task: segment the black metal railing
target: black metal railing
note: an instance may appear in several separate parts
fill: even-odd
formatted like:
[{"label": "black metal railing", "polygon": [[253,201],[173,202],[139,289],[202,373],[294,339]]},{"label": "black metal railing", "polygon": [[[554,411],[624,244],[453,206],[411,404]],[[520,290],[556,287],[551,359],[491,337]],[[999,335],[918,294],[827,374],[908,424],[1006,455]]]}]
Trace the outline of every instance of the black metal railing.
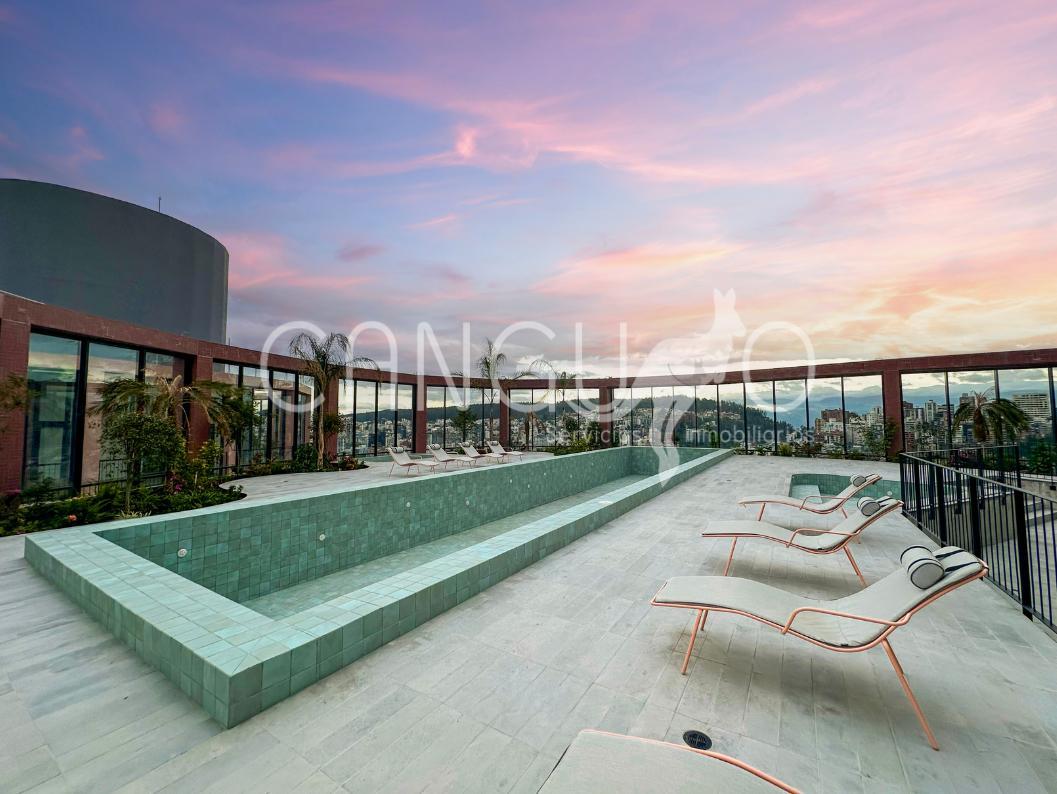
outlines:
[{"label": "black metal railing", "polygon": [[1044,490],[1057,491],[1057,452],[1051,444],[1035,441],[1027,451],[1020,444],[1004,444],[954,447],[947,449],[910,451],[912,455],[957,469],[1039,492]]},{"label": "black metal railing", "polygon": [[964,547],[985,560],[990,568],[988,578],[1000,589],[1020,604],[1025,615],[1039,619],[1055,630],[1053,602],[1057,587],[1057,499],[1047,490],[1033,491],[1021,484],[1017,471],[989,466],[986,457],[980,457],[971,465],[965,465],[970,458],[955,456],[940,461],[938,453],[900,455],[900,473],[905,515],[938,544]]}]

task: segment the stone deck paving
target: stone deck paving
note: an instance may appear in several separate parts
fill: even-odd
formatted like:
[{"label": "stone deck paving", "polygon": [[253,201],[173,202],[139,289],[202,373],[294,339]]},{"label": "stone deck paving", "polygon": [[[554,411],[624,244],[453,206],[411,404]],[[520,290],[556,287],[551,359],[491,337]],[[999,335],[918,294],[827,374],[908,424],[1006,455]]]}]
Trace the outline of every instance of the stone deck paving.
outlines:
[{"label": "stone deck paving", "polygon": [[[893,643],[944,750],[930,750],[881,650],[838,656],[734,616],[712,615],[686,678],[678,674],[691,614],[648,607],[648,599],[670,575],[721,572],[728,544],[702,540],[695,532],[708,518],[736,517],[737,494],[786,490],[791,472],[807,471],[896,473],[893,466],[857,462],[739,457],[718,465],[232,730],[223,731],[174,687],[26,566],[20,537],[0,540],[0,787],[1,791],[483,791],[534,792],[578,729],[592,727],[676,741],[687,728],[701,728],[714,737],[715,749],[741,758],[807,791],[1057,791],[1057,644],[992,587],[978,582],[940,601],[894,635]],[[816,596],[833,597],[853,591],[857,583],[844,558],[804,556],[765,542],[742,543],[732,572]],[[901,548],[924,537],[900,516],[873,526],[854,552],[869,581],[891,570]]]}]

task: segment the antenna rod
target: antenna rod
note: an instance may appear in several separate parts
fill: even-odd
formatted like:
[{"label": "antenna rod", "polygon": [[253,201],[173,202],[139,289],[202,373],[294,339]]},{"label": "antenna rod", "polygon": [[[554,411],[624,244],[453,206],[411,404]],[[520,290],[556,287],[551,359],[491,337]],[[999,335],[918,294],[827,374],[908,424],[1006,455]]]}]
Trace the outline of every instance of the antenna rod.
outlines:
[{"label": "antenna rod", "polygon": [[161,210],[161,197],[159,194],[158,199],[158,211],[160,214]]}]

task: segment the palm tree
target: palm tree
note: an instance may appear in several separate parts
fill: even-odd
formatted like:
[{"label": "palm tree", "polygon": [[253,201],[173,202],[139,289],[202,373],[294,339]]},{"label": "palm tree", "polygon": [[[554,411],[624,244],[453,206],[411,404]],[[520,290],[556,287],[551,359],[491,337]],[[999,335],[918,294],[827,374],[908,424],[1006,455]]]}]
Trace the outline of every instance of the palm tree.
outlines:
[{"label": "palm tree", "polygon": [[241,426],[243,413],[235,403],[241,402],[242,396],[238,388],[231,384],[208,380],[185,383],[183,376],[178,375],[172,378],[159,377],[141,381],[133,378],[122,378],[102,384],[98,390],[99,402],[88,412],[99,415],[103,420],[120,413],[135,410],[166,419],[181,430],[187,424],[190,406],[197,406],[222,437],[230,437]]},{"label": "palm tree", "polygon": [[988,398],[989,389],[982,392],[971,392],[968,399],[963,401],[952,417],[952,426],[958,427],[966,423],[972,423],[973,437],[977,443],[982,444],[1001,437],[1005,430],[1009,432],[1014,438],[1030,426],[1030,417],[1018,406],[1006,398]]},{"label": "palm tree", "polygon": [[[546,363],[541,358],[534,361],[524,370],[518,371],[508,374],[502,374],[508,363],[508,357],[495,346],[491,339],[485,338],[483,350],[481,356],[474,361],[474,366],[480,378],[488,380],[493,387],[485,390],[488,396],[487,404],[494,404],[497,390],[500,380],[513,381],[528,377],[537,377],[536,368]],[[495,438],[494,429],[494,416],[488,416],[489,437]]]},{"label": "palm tree", "polygon": [[377,363],[370,358],[359,356],[348,359],[351,347],[348,337],[344,334],[332,332],[321,339],[307,333],[301,333],[292,339],[289,346],[290,353],[303,362],[303,372],[315,380],[317,393],[321,398],[313,410],[312,425],[316,446],[317,466],[322,467],[324,461],[326,435],[321,427],[321,418],[324,411],[326,396],[332,384],[345,373],[347,366],[378,369]]},{"label": "palm tree", "polygon": [[[557,413],[558,405],[567,405],[566,392],[571,389],[575,389],[577,380],[581,378],[580,374],[557,369],[548,362],[542,362],[550,370],[554,377],[554,385],[552,391],[555,397],[555,410]],[[578,420],[573,416],[563,413],[562,417],[556,421],[556,433],[559,424],[572,439],[577,432]]]}]

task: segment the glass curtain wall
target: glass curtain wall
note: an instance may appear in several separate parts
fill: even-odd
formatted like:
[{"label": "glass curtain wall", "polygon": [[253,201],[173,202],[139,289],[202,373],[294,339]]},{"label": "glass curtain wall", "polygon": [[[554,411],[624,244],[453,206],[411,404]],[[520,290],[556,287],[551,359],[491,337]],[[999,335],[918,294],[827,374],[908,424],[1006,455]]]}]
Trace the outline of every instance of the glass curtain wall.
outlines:
[{"label": "glass curtain wall", "polygon": [[995,395],[997,386],[995,370],[985,370],[983,371],[949,371],[947,375],[949,399],[952,407],[952,419],[951,438],[953,446],[971,446],[977,444],[970,421],[962,422],[955,426],[953,422],[953,414],[957,412],[961,405],[972,400],[974,394],[983,394],[989,398]]},{"label": "glass curtain wall", "polygon": [[355,439],[355,455],[360,456],[373,455],[377,454],[377,437],[376,426],[377,404],[377,383],[373,381],[364,381],[360,380],[355,383],[355,410],[354,417]]},{"label": "glass curtain wall", "polygon": [[576,436],[579,429],[578,416],[574,406],[577,396],[577,390],[575,386],[563,387],[558,386],[553,393],[553,408],[556,424],[555,432],[558,444],[569,444]]},{"label": "glass curtain wall", "polygon": [[139,370],[139,351],[133,348],[120,347],[97,343],[89,343],[86,376],[85,420],[81,459],[81,484],[86,485],[119,480],[125,477],[125,460],[104,455],[101,448],[102,420],[93,410],[99,406],[101,387],[106,383],[124,379],[137,379]]},{"label": "glass curtain wall", "polygon": [[[221,454],[220,467],[221,471],[229,471],[237,468],[239,464],[238,451],[238,439],[219,439],[214,427],[211,431],[211,436],[223,445]],[[212,380],[238,388],[240,379],[240,365],[222,363],[214,361],[213,365]]]},{"label": "glass curtain wall", "polygon": [[377,435],[379,452],[383,452],[385,446],[396,447],[401,446],[396,439],[397,410],[395,385],[388,382],[382,382],[377,384]]},{"label": "glass curtain wall", "polygon": [[774,385],[771,381],[745,384],[746,416],[746,443],[748,451],[759,450],[772,453],[776,448],[775,427]]},{"label": "glass curtain wall", "polygon": [[809,433],[812,452],[830,456],[841,457],[844,453],[844,429],[841,378],[812,379],[808,380],[808,409]]},{"label": "glass curtain wall", "polygon": [[447,448],[445,436],[445,386],[426,386],[426,444],[438,444]]},{"label": "glass curtain wall", "polygon": [[614,444],[620,446],[632,445],[632,400],[631,389],[623,388],[614,388],[613,393],[613,404],[612,413]]},{"label": "glass curtain wall", "polygon": [[30,333],[27,379],[31,395],[27,412],[23,487],[42,486],[57,489],[67,489],[76,485],[79,474],[74,458],[75,430],[82,417],[82,408],[78,403],[78,384],[81,377],[82,342],[38,333]]},{"label": "glass curtain wall", "polygon": [[177,376],[185,376],[186,368],[186,363],[183,358],[168,354],[146,351],[144,355],[144,380],[150,382],[161,379],[171,380]]},{"label": "glass curtain wall", "polygon": [[1045,368],[999,370],[997,374],[998,380],[998,395],[1013,402],[1028,416],[1029,426],[1018,434],[1016,438],[1009,437],[1001,439],[1002,443],[1017,443],[1022,461],[1031,469],[1037,469],[1042,473],[1044,460],[1052,457],[1054,430],[1050,393],[1049,370]]},{"label": "glass curtain wall", "polygon": [[312,419],[313,411],[312,405],[316,395],[316,386],[314,378],[303,375],[297,375],[297,406],[299,410],[296,416],[297,428],[297,445],[314,444],[313,427]]},{"label": "glass curtain wall", "polygon": [[287,460],[292,458],[296,440],[297,415],[292,408],[298,399],[297,394],[296,374],[287,372],[271,371],[271,384],[273,401],[269,407],[271,424],[270,458]]},{"label": "glass curtain wall", "polygon": [[848,456],[863,456],[871,458],[883,458],[888,450],[885,435],[885,422],[882,389],[882,379],[880,375],[847,377],[843,378],[843,391],[846,449]]},{"label": "glass curtain wall", "polygon": [[675,404],[673,387],[668,386],[664,387],[652,387],[650,391],[654,414],[651,423],[651,432],[649,444],[672,445],[677,443],[677,437],[675,425],[679,418],[675,411]]},{"label": "glass curtain wall", "polygon": [[746,440],[744,421],[744,389],[742,383],[718,384],[719,420],[719,436],[720,446],[724,448],[744,448]]},{"label": "glass curtain wall", "polygon": [[533,445],[532,425],[529,414],[532,403],[532,389],[512,389],[508,392],[509,408],[509,444],[516,449],[531,449]]},{"label": "glass curtain wall", "polygon": [[696,446],[697,428],[697,420],[695,396],[695,388],[691,386],[674,386],[673,390],[673,415],[675,444],[682,446]]},{"label": "glass curtain wall", "polygon": [[250,367],[243,367],[242,376],[242,389],[252,406],[252,421],[249,428],[243,433],[240,456],[240,464],[265,460],[268,456],[268,435],[270,398],[268,371]]},{"label": "glass curtain wall", "polygon": [[802,380],[774,381],[776,451],[783,455],[801,454],[808,438],[807,395],[806,381]]},{"label": "glass curtain wall", "polygon": [[555,404],[555,393],[548,389],[533,389],[533,423],[534,449],[544,449],[554,446],[557,442]]},{"label": "glass curtain wall", "polygon": [[338,456],[356,456],[355,390],[357,381],[344,378],[339,380],[338,389],[338,412],[343,422],[342,430],[338,433],[337,446]]},{"label": "glass curtain wall", "polygon": [[904,440],[904,450],[909,451],[946,449],[950,446],[950,422],[952,413],[948,397],[946,372],[934,373],[905,373],[901,375],[902,412]]},{"label": "glass curtain wall", "polygon": [[715,384],[695,386],[695,412],[697,420],[697,427],[695,433],[695,445],[714,448],[719,446],[719,416],[718,389]]},{"label": "glass curtain wall", "polygon": [[653,416],[652,389],[648,388],[632,388],[631,393],[632,412],[631,435],[631,444],[638,446],[650,445]]}]

